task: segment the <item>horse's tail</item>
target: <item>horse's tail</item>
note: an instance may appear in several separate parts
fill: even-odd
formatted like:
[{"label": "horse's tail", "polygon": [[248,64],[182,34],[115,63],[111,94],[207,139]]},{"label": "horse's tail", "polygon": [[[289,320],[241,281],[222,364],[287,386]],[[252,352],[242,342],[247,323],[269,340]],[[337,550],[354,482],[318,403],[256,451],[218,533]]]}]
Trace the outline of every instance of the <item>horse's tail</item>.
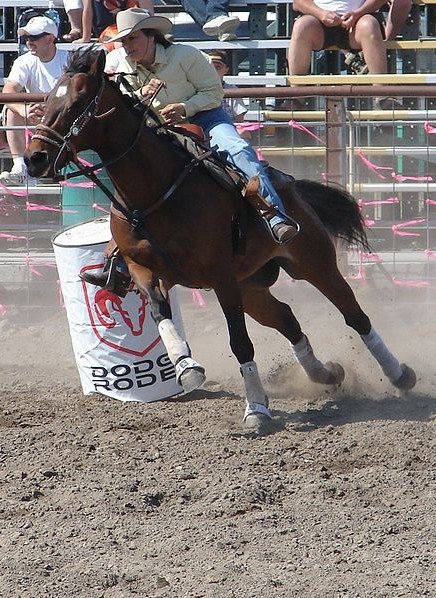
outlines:
[{"label": "horse's tail", "polygon": [[342,188],[335,186],[331,186],[310,180],[303,179],[293,181],[292,186],[303,200],[314,210],[331,235],[344,240],[349,244],[354,244],[360,246],[364,249],[370,251],[364,220],[359,207],[354,197]]}]

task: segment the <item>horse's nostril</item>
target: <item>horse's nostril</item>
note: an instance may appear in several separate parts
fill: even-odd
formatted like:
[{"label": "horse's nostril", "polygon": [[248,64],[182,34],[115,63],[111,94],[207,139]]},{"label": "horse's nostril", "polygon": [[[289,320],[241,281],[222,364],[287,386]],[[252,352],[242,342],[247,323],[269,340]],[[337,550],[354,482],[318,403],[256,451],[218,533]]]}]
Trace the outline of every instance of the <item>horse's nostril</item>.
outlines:
[{"label": "horse's nostril", "polygon": [[24,155],[24,159],[28,172],[30,176],[41,176],[48,167],[48,153],[44,151],[36,151],[31,153],[27,152]]}]

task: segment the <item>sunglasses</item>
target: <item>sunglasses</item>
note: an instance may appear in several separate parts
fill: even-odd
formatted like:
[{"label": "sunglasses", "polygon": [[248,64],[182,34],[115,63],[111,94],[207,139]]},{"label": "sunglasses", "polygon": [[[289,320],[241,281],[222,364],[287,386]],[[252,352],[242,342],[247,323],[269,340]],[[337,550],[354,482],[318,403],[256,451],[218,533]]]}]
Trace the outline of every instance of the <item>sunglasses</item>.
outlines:
[{"label": "sunglasses", "polygon": [[42,38],[47,35],[49,34],[47,33],[40,33],[42,34],[32,35],[25,35],[21,36],[22,42],[25,43],[28,41],[36,41]]}]

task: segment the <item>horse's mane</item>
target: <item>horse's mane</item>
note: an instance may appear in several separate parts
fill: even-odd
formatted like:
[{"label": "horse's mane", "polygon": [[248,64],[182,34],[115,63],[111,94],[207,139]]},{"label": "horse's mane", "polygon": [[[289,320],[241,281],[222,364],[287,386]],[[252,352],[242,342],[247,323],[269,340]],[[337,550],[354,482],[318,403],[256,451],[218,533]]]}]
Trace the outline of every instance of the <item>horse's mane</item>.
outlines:
[{"label": "horse's mane", "polygon": [[[95,45],[82,49],[80,48],[71,52],[64,70],[65,74],[72,76],[79,73],[88,73],[92,64],[96,61],[99,55],[102,50],[97,48]],[[122,93],[118,83],[112,80],[105,74],[109,85],[116,90],[121,99],[128,108],[139,117],[145,108],[141,109],[138,105],[138,100],[128,94]]]},{"label": "horse's mane", "polygon": [[67,63],[64,70],[65,73],[71,76],[78,73],[87,73],[94,62],[98,57],[101,51],[102,50],[97,49],[95,45],[82,49],[80,48],[71,52],[70,52]]}]

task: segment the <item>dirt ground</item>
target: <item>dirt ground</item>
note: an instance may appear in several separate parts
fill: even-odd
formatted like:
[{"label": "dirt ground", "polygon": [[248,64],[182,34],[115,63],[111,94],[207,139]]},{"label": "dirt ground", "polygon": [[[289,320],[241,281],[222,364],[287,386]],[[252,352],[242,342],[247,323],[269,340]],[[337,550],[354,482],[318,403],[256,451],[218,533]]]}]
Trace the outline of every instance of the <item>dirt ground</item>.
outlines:
[{"label": "dirt ground", "polygon": [[415,390],[402,397],[386,381],[360,341],[329,304],[297,284],[287,282],[277,292],[289,298],[320,359],[341,361],[347,376],[339,390],[308,383],[291,356],[286,342],[273,332],[250,323],[260,371],[269,394],[275,428],[269,436],[257,437],[244,430],[242,383],[228,345],[223,320],[210,293],[204,293],[206,307],[193,304],[189,291],[181,292],[182,312],[194,355],[207,368],[208,380],[204,388],[182,398],[146,404],[121,402],[96,395],[84,397],[79,384],[64,313],[54,313],[29,328],[7,320],[1,325],[1,398],[0,597],[98,598],[155,597],[170,598],[415,597],[436,595],[434,424],[436,409],[436,317],[433,304],[413,303],[415,291],[410,291],[409,301],[391,303],[388,293],[359,288],[357,294],[380,334],[400,359],[415,369],[418,379]]}]

